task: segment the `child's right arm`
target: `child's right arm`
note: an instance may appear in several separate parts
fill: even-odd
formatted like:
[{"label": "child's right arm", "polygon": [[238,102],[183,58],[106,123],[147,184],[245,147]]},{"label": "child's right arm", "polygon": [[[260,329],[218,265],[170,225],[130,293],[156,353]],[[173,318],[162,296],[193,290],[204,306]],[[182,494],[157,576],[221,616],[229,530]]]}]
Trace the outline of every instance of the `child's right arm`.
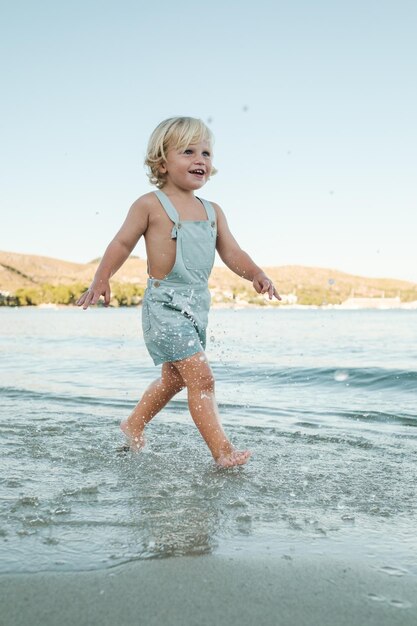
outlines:
[{"label": "child's right arm", "polygon": [[122,226],[114,238],[108,246],[97,269],[93,280],[88,290],[77,300],[77,305],[87,309],[89,305],[96,305],[101,295],[104,295],[104,303],[106,307],[110,303],[111,293],[109,280],[124,263],[147,228],[149,216],[149,207],[146,196],[143,196],[133,203]]}]

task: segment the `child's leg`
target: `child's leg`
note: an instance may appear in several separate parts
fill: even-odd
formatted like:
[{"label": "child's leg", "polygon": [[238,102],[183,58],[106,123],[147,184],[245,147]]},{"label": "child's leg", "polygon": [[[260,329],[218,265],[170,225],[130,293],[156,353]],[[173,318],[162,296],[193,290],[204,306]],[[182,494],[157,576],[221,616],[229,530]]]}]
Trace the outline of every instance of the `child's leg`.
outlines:
[{"label": "child's leg", "polygon": [[211,369],[204,353],[200,352],[184,360],[175,362],[174,365],[187,387],[189,408],[194,421],[217,463],[224,467],[246,463],[251,454],[248,450],[244,451],[235,450],[221,426],[220,418],[214,391],[215,383]]},{"label": "child's leg", "polygon": [[185,383],[176,368],[170,363],[162,364],[161,377],[153,382],[146,390],[141,399],[129,417],[121,423],[120,427],[130,441],[130,446],[132,450],[138,450],[145,444],[143,433],[145,426],[167,403],[172,397],[185,387]]}]

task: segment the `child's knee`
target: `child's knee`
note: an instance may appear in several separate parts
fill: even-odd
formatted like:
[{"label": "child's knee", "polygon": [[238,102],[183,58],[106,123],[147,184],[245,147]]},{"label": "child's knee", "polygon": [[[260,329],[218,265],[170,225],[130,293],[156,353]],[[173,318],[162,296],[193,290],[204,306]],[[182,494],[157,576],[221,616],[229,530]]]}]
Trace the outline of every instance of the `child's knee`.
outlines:
[{"label": "child's knee", "polygon": [[186,385],[183,379],[178,376],[169,376],[171,377],[167,377],[161,381],[163,386],[167,388],[170,388],[175,394],[178,393],[183,390],[186,386]]},{"label": "child's knee", "polygon": [[215,386],[215,381],[213,375],[210,370],[199,374],[188,383],[188,388],[192,387],[202,391],[213,391]]}]

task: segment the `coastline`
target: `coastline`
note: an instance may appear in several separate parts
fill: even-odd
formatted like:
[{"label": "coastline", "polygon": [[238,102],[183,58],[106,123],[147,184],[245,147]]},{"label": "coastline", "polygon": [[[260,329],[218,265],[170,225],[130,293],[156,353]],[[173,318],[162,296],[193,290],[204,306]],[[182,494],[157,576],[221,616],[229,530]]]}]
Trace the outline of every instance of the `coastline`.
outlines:
[{"label": "coastline", "polygon": [[148,626],[203,626],[207,625],[250,626],[257,623],[264,626],[347,626],[363,625],[370,626],[413,626],[417,620],[417,578],[407,572],[395,575],[359,559],[316,556],[252,557],[241,555],[231,557],[207,555],[138,561],[106,570],[61,573],[7,574],[0,576],[0,599],[4,626],[55,625],[102,626],[141,624]]},{"label": "coastline", "polygon": [[[296,265],[282,265],[263,268],[277,286],[283,301],[278,306],[300,305],[311,308],[331,306],[349,308],[417,308],[417,283],[403,279],[361,276],[347,273],[337,269]],[[100,260],[96,259],[88,263],[74,263],[53,258],[0,251],[0,305],[8,306],[19,305],[36,305],[47,302],[68,305],[73,304],[90,284]],[[225,267],[214,265],[209,284],[213,302],[222,306],[262,306],[262,299],[257,296],[245,279],[238,276]],[[112,287],[114,304],[124,305],[138,305],[142,299],[148,276],[146,259],[130,256],[112,280]]]},{"label": "coastline", "polygon": [[[279,310],[319,310],[346,311],[369,310],[389,311],[402,310],[414,311],[417,310],[417,301],[406,302],[402,302],[394,304],[385,304],[382,302],[377,302],[366,304],[349,304],[351,303],[317,305],[311,304],[285,304],[268,301],[264,304],[241,302],[236,303],[232,302],[212,302],[210,309],[246,310],[247,309],[266,310],[270,309]],[[42,303],[37,305],[27,305],[23,306],[11,305],[6,305],[0,308],[9,309],[25,309],[29,308],[51,310],[56,310],[77,309],[77,305],[71,304]],[[123,306],[108,305],[110,309],[118,309],[141,308],[142,303]],[[102,305],[93,308],[107,308]]]}]

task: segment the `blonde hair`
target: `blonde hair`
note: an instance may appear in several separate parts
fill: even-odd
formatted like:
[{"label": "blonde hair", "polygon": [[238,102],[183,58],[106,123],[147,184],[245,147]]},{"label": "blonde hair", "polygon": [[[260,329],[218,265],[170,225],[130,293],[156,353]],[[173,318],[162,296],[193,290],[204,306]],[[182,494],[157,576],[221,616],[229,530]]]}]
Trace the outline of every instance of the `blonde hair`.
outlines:
[{"label": "blonde hair", "polygon": [[[145,165],[147,168],[147,174],[151,183],[159,188],[163,187],[166,181],[166,174],[160,172],[160,167],[166,160],[166,155],[170,148],[179,149],[185,149],[191,144],[206,141],[212,146],[214,142],[214,138],[210,129],[206,126],[202,120],[190,117],[172,117],[161,122],[154,130],[149,140],[145,161]],[[211,173],[212,176],[218,171],[213,167]]]}]

